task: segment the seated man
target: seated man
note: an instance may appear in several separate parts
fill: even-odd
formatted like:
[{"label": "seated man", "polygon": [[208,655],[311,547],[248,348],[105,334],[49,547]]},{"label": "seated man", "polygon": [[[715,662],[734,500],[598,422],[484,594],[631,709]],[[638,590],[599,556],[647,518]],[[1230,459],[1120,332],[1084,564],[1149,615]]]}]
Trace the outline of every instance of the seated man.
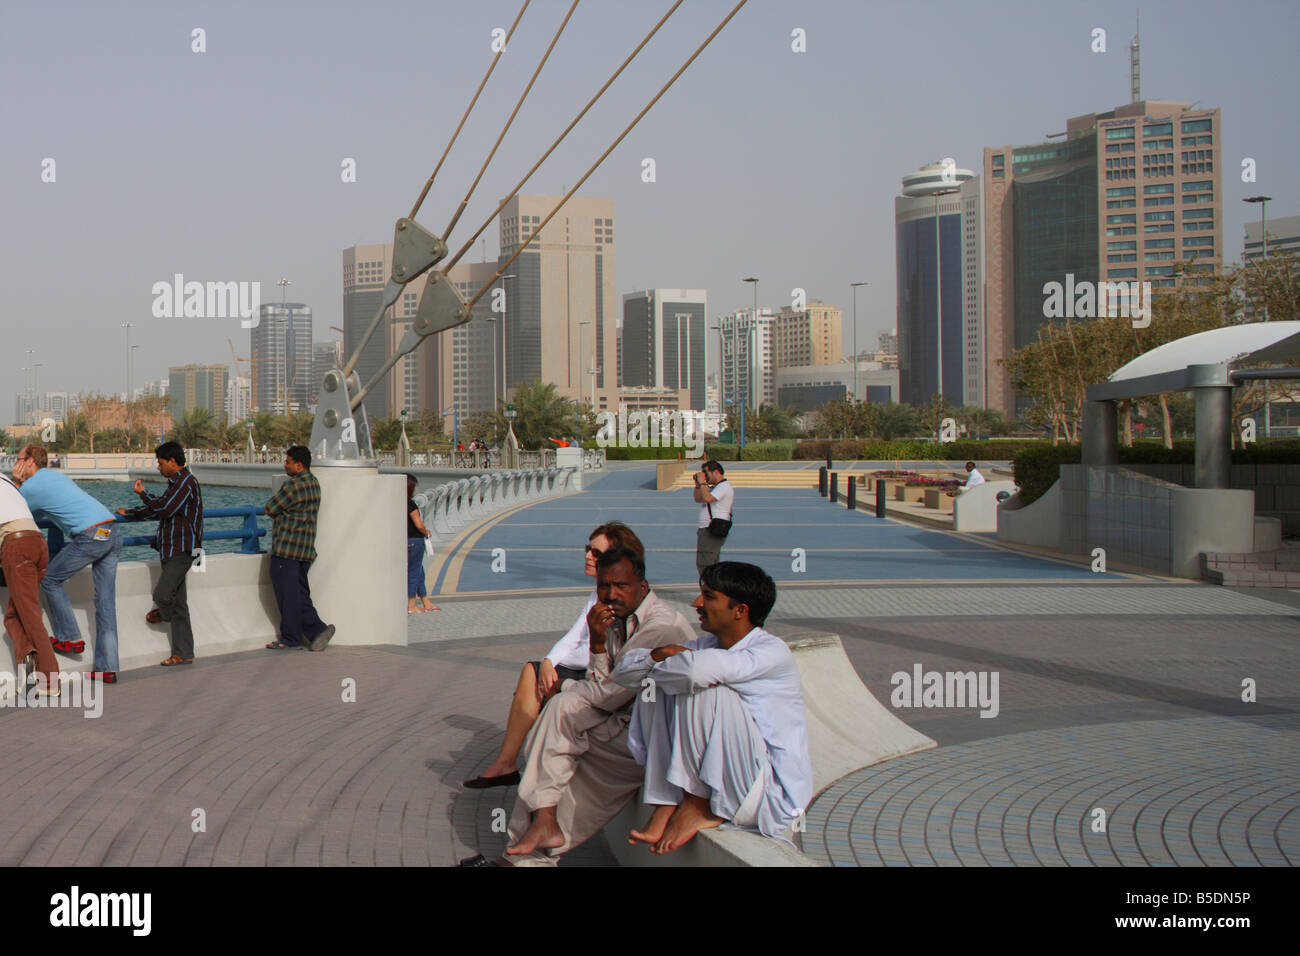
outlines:
[{"label": "seated man", "polygon": [[644,830],[630,832],[629,843],[648,843],[660,855],[686,844],[698,831],[728,822],[782,840],[811,800],[813,789],[806,719],[798,668],[786,643],[761,628],[777,597],[773,580],[757,566],[736,562],[719,562],[701,572],[701,593],[694,603],[706,634],[688,645],[629,650],[615,668],[611,679],[628,688],[645,688],[635,702],[628,744],[638,763],[645,765],[644,802],[656,807]]},{"label": "seated man", "polygon": [[626,653],[636,649],[645,651],[694,639],[688,620],[657,597],[646,582],[644,560],[627,548],[612,548],[597,559],[597,600],[588,614],[591,653],[587,679],[564,681],[561,692],[543,709],[526,744],[526,761],[509,830],[511,842],[506,855],[517,865],[553,865],[561,853],[584,842],[614,816],[640,785],[642,772],[627,747],[627,727],[636,690],[617,685],[608,675]]}]

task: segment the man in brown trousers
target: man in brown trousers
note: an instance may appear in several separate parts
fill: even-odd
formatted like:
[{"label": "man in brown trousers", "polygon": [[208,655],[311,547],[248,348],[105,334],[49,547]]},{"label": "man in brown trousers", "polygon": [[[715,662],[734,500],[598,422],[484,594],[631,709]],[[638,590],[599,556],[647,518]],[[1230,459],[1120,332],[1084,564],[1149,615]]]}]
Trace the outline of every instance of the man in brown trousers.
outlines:
[{"label": "man in brown trousers", "polygon": [[[5,627],[11,638],[16,664],[35,654],[37,676],[36,697],[57,697],[59,693],[59,671],[50,636],[44,625],[39,598],[39,588],[49,562],[46,542],[19,490],[8,478],[0,474],[0,562],[9,592],[9,600],[4,617]],[[18,693],[26,694],[26,687],[18,687]]]},{"label": "man in brown trousers", "polygon": [[554,865],[562,853],[584,842],[604,826],[640,787],[644,773],[628,749],[627,730],[637,689],[624,688],[608,678],[624,653],[635,647],[650,649],[695,639],[695,633],[686,618],[659,599],[646,583],[644,560],[628,549],[616,548],[604,553],[597,562],[597,600],[588,615],[591,656],[587,679],[563,681],[562,689],[543,709],[526,744],[526,761],[509,830],[511,842],[506,859],[517,865]]}]

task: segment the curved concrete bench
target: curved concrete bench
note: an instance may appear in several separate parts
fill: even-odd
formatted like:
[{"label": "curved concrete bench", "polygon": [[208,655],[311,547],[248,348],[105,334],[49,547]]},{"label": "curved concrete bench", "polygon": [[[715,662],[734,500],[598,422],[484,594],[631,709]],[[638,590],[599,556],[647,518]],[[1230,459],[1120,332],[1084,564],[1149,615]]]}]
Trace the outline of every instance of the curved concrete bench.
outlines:
[{"label": "curved concrete bench", "polygon": [[[838,779],[859,768],[938,746],[935,741],[906,725],[875,698],[858,677],[836,634],[788,641],[799,669],[807,719],[815,795],[819,794]],[[747,831],[723,828],[702,831],[687,846],[662,856],[653,855],[645,846],[629,846],[626,837],[629,830],[644,824],[650,813],[637,796],[603,829],[611,851],[623,866],[814,866],[818,863],[786,843]]]}]

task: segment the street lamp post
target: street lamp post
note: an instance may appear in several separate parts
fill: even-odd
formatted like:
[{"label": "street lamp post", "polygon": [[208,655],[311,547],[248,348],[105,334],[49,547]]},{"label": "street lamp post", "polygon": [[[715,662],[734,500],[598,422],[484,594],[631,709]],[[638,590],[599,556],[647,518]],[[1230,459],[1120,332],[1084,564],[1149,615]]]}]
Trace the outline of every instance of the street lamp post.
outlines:
[{"label": "street lamp post", "polygon": [[32,383],[34,376],[34,359],[32,358],[37,351],[33,347],[25,350],[28,357],[28,365],[29,375],[26,381],[27,402],[26,415],[26,423],[30,429],[34,423],[34,415],[35,389]]},{"label": "street lamp post", "polygon": [[865,281],[859,281],[850,283],[853,295],[853,400],[856,404],[858,400],[858,355],[857,330],[858,325],[856,309],[856,288],[869,284]]},{"label": "street lamp post", "polygon": [[[1266,225],[1266,209],[1267,203],[1272,197],[1259,195],[1251,197],[1247,197],[1243,201],[1261,206],[1261,226],[1262,260],[1267,260],[1268,256]],[[1271,437],[1271,403],[1268,399],[1268,383],[1266,380],[1263,384],[1265,391],[1265,437]],[[1267,302],[1265,301],[1262,306],[1264,320],[1268,321]]]},{"label": "street lamp post", "polygon": [[[507,295],[504,299],[504,306],[501,321],[501,363],[502,367],[501,388],[508,391],[509,385],[507,359],[507,320],[509,304]],[[518,274],[506,274],[499,277],[504,292],[505,288],[504,283],[506,279],[516,279]],[[494,397],[494,411],[498,407]]]},{"label": "street lamp post", "polygon": [[454,468],[456,459],[455,457],[458,446],[458,419],[455,407],[450,410],[441,412],[440,417],[446,417],[449,413],[453,418],[453,438],[451,454],[451,460]]},{"label": "street lamp post", "polygon": [[277,368],[276,382],[282,408],[281,413],[287,416],[289,414],[287,388],[283,381],[287,376],[289,357],[288,353],[289,349],[290,327],[286,312],[286,299],[287,287],[292,284],[290,280],[283,277],[275,282],[281,288],[282,296],[280,320],[284,322],[284,350],[281,361]]},{"label": "street lamp post", "polygon": [[747,277],[743,281],[752,284],[754,308],[752,320],[747,334],[746,367],[746,387],[742,394],[742,398],[740,422],[740,433],[739,458],[743,461],[743,452],[745,444],[745,416],[747,401],[753,388],[752,379],[756,364],[753,359],[753,342],[758,319],[757,294],[759,279],[754,277]]}]

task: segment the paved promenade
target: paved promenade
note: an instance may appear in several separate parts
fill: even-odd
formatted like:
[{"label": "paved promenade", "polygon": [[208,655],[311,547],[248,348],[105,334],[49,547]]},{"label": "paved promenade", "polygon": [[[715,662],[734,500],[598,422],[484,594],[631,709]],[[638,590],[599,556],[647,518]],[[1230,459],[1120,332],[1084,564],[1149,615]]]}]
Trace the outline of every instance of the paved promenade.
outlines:
[{"label": "paved promenade", "polygon": [[[938,749],[858,771],[836,783],[809,809],[805,849],[835,865],[1009,865],[1287,864],[1300,859],[1300,715],[1300,592],[1228,589],[1135,575],[1094,575],[1083,566],[1005,550],[983,536],[961,537],[846,512],[797,489],[766,495],[755,490],[738,497],[736,533],[723,555],[762,563],[782,584],[770,628],[781,635],[839,633],[858,675],[887,704],[899,675],[921,670],[998,673],[997,715],[982,718],[978,706],[895,709],[903,720],[940,742]],[[407,647],[331,648],[324,654],[267,651],[200,661],[191,668],[132,671],[106,689],[103,717],[85,720],[80,711],[0,710],[0,758],[13,770],[0,785],[16,812],[0,818],[0,864],[448,865],[464,855],[500,853],[514,789],[465,792],[457,784],[486,767],[500,742],[508,700],[522,661],[538,657],[573,619],[590,584],[579,572],[585,533],[601,519],[623,517],[648,540],[651,575],[665,597],[683,609],[695,595],[690,495],[646,490],[649,468],[613,469],[584,493],[500,516],[468,535],[435,572],[443,611],[410,617]],[[608,848],[596,840],[567,861],[575,866],[610,863]],[[795,547],[806,549],[807,571],[790,569]],[[492,572],[493,548],[503,548],[506,571]],[[1093,832],[1096,808],[1105,811],[1106,831]],[[1246,680],[1254,681],[1255,701],[1241,700]]]}]

